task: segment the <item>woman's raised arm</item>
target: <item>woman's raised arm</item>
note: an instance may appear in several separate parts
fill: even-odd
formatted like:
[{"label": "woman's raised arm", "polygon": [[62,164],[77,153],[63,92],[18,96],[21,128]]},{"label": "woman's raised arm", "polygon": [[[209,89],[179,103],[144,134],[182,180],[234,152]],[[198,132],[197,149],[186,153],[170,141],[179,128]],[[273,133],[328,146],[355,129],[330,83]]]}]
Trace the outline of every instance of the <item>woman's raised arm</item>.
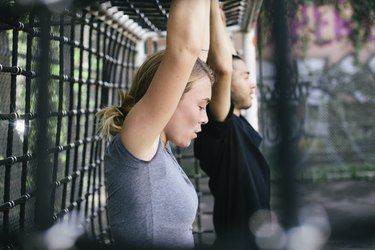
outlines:
[{"label": "woman's raised arm", "polygon": [[173,0],[171,4],[167,26],[167,42],[165,54],[159,67],[155,74],[147,91],[141,99],[130,111],[125,119],[120,133],[122,142],[129,152],[138,158],[144,160],[150,160],[156,152],[159,137],[163,130],[175,111],[187,83],[193,67],[201,51],[201,47],[204,39],[205,23],[209,14],[210,4],[210,0]]}]

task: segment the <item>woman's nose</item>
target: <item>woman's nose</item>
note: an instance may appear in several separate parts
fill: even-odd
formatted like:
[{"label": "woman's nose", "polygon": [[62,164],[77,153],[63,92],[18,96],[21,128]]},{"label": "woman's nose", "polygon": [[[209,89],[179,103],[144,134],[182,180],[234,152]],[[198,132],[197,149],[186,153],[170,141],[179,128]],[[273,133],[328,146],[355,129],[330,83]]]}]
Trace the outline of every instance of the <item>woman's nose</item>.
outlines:
[{"label": "woman's nose", "polygon": [[204,124],[208,123],[208,118],[206,110],[203,110],[205,111],[201,113],[203,113],[201,119],[201,124]]}]

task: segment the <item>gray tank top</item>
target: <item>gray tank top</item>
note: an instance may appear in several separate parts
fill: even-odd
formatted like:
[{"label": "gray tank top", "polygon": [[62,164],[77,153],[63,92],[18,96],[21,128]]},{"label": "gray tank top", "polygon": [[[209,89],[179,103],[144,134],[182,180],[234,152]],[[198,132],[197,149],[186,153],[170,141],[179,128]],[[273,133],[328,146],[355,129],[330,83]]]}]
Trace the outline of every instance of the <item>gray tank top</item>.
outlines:
[{"label": "gray tank top", "polygon": [[182,248],[194,248],[194,242],[192,231],[192,225],[196,215],[198,200],[196,192],[192,184],[177,162],[171,151],[169,143],[165,149],[160,141],[155,156],[149,161],[140,160],[127,151],[121,141],[120,136],[116,135],[107,148],[104,161],[106,177],[107,199],[107,212],[112,235],[116,243],[129,245],[144,246]]}]

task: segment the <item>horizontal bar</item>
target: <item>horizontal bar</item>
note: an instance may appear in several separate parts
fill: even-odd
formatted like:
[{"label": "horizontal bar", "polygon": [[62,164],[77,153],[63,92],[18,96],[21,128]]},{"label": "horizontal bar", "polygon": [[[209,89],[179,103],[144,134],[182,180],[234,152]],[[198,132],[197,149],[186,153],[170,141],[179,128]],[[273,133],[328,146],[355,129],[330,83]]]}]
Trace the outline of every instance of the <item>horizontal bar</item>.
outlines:
[{"label": "horizontal bar", "polygon": [[[57,80],[61,80],[66,81],[72,83],[77,83],[91,85],[95,85],[107,87],[111,87],[116,86],[121,84],[119,83],[111,83],[106,81],[90,79],[79,79],[71,77],[67,75],[50,75],[51,79]],[[135,66],[134,65],[130,65],[134,70]],[[129,66],[129,65],[120,65],[125,67]]]},{"label": "horizontal bar", "polygon": [[[94,169],[101,164],[104,160],[103,156],[102,159],[98,160],[91,164],[82,168],[82,169],[78,170],[71,175],[68,176],[59,181],[56,181],[52,184],[51,184],[50,188],[55,188],[61,186],[61,184],[64,184],[69,182],[78,177],[82,174],[90,169]],[[6,202],[0,205],[0,212],[2,212],[6,210],[9,210],[16,206],[26,202],[26,201],[35,196],[36,192],[37,191],[33,191],[20,197],[20,198]],[[98,188],[94,189],[94,193],[99,190],[99,188],[104,186],[104,184],[100,184]],[[85,198],[86,198],[93,194],[91,193],[87,194],[85,194]]]},{"label": "horizontal bar", "polygon": [[[65,111],[65,110],[54,112],[49,112],[49,116],[47,117],[66,117],[78,115],[89,114],[96,114],[100,109],[101,108],[97,108],[95,109],[85,109],[75,110]],[[0,114],[0,120],[7,120],[11,121],[22,120],[32,120],[38,118],[38,115],[31,112],[26,114],[19,114],[16,112],[12,112],[14,113],[6,114]]]},{"label": "horizontal bar", "polygon": [[65,177],[62,179],[58,181],[55,181],[54,186],[54,187],[58,187],[62,185],[63,184],[69,183],[71,181],[75,179],[90,169],[94,169],[98,166],[103,162],[104,158],[100,160],[97,160],[96,162],[84,167],[79,170],[75,171],[74,173],[70,175]]},{"label": "horizontal bar", "polygon": [[57,221],[55,220],[60,219],[70,212],[80,204],[78,203],[80,203],[85,200],[84,197],[81,197],[81,198],[77,200],[72,203],[67,207],[59,212],[53,215],[52,219],[54,220],[52,221]]},{"label": "horizontal bar", "polygon": [[[99,141],[101,140],[101,136],[93,136],[95,137],[90,137],[67,144],[63,146],[61,144],[60,146],[48,149],[46,153],[49,154],[59,152],[63,152],[61,151],[72,149],[84,144],[87,143]],[[30,160],[36,158],[36,154],[30,153],[28,153],[28,154],[20,156],[10,156],[2,160],[0,160],[0,166],[3,165],[12,165],[16,163]]]},{"label": "horizontal bar", "polygon": [[0,205],[0,212],[1,212],[12,209],[14,207],[20,204],[24,203],[30,199],[35,196],[36,192],[37,191],[33,191],[33,192],[28,193],[15,200],[12,200],[4,203]]},{"label": "horizontal bar", "polygon": [[29,71],[25,70],[22,68],[18,66],[3,66],[1,63],[0,65],[0,72],[9,73],[13,75],[23,75],[27,77],[35,77],[36,75],[37,74],[33,71]]}]

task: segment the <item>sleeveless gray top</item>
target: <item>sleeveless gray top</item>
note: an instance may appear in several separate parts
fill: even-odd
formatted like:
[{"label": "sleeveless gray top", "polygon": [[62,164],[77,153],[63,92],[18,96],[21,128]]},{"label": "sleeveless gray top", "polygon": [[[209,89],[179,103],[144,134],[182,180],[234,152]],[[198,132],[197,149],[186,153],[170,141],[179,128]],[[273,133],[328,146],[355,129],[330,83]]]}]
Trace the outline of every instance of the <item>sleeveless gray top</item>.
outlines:
[{"label": "sleeveless gray top", "polygon": [[197,194],[192,184],[177,162],[171,151],[169,143],[165,149],[160,141],[156,153],[150,161],[143,161],[132,155],[123,145],[119,135],[116,135],[107,148],[104,161],[105,167],[107,195],[107,212],[112,235],[116,243],[129,245],[182,248],[194,248],[194,242],[192,231],[192,227],[196,214],[198,203]]}]

